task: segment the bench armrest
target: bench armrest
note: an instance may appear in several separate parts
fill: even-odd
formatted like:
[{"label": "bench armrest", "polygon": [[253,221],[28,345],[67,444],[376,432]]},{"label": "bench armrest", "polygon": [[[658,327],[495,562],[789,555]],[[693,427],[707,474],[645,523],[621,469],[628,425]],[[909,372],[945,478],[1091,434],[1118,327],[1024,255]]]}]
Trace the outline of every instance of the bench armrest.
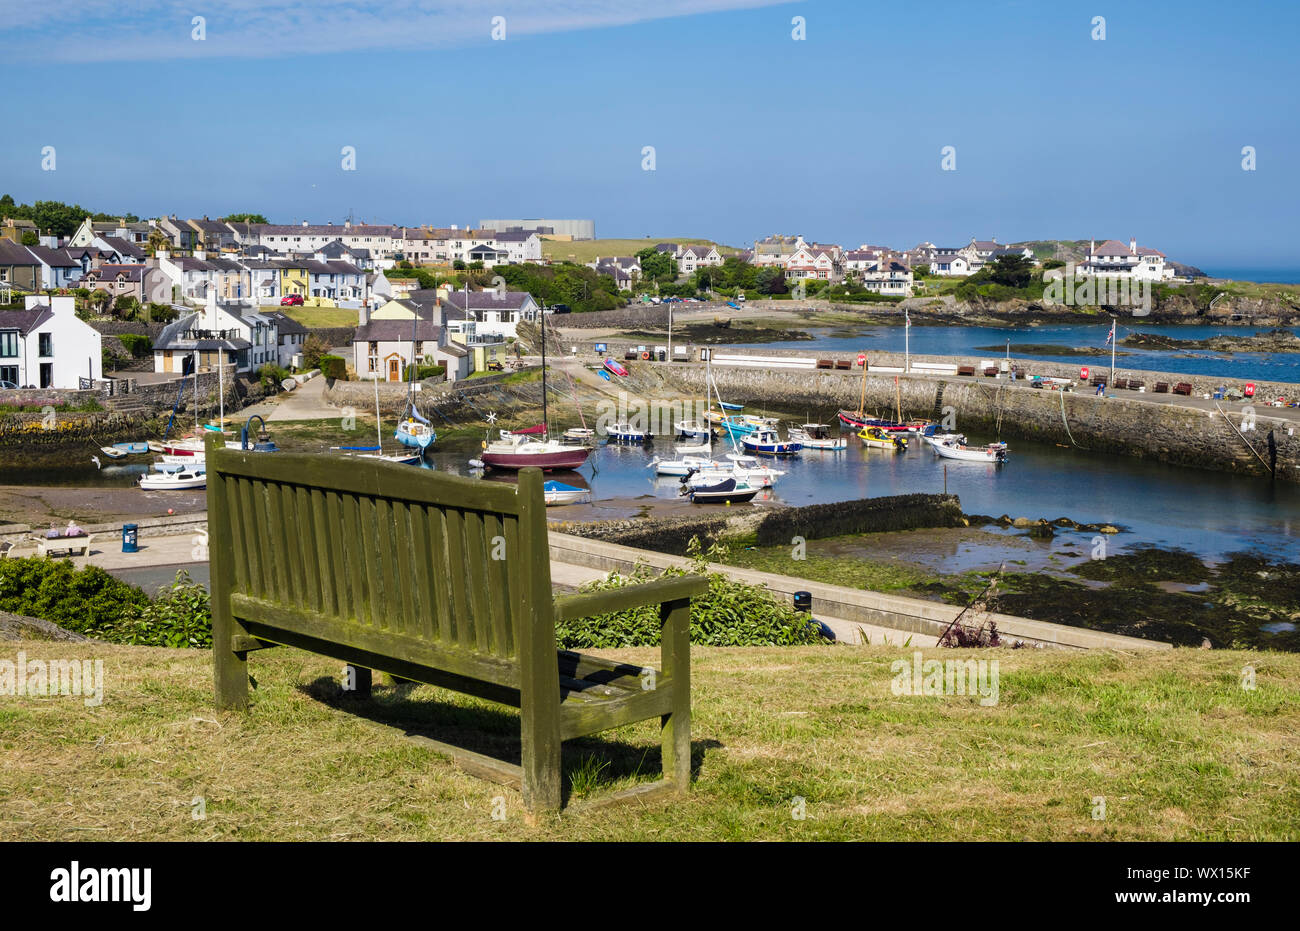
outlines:
[{"label": "bench armrest", "polygon": [[561,596],[554,599],[555,618],[558,622],[686,599],[703,594],[708,588],[708,579],[700,574],[656,580],[609,590]]}]

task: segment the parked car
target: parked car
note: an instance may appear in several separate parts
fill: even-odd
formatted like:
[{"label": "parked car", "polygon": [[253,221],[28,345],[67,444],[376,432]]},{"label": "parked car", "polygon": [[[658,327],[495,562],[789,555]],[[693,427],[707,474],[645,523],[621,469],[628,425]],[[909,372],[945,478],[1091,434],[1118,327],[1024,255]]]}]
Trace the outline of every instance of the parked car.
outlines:
[{"label": "parked car", "polygon": [[282,297],[280,302],[281,306],[301,306],[304,302],[303,296],[300,294],[290,294]]},{"label": "parked car", "polygon": [[14,382],[8,381],[0,381],[0,390],[17,390],[20,386]]}]

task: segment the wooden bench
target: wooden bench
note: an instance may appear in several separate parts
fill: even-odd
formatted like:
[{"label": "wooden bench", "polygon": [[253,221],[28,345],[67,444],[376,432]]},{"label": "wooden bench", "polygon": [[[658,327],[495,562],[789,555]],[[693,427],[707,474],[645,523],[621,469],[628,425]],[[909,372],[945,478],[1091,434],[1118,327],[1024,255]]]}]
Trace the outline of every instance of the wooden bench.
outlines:
[{"label": "wooden bench", "polygon": [[63,554],[69,557],[75,555],[88,556],[93,535],[85,534],[79,536],[67,537],[61,536],[55,537],[35,536],[31,538],[35,547],[37,555],[44,557]]},{"label": "wooden bench", "polygon": [[976,370],[975,366],[967,365],[961,365],[963,366],[958,366],[957,375],[962,376],[973,376],[976,374]]},{"label": "wooden bench", "polygon": [[[358,697],[368,696],[372,669],[521,708],[522,766],[434,741],[435,746],[473,774],[520,787],[529,810],[561,808],[561,741],[650,718],[661,718],[663,779],[618,794],[643,797],[661,790],[685,792],[690,778],[689,600],[707,589],[707,579],[697,576],[663,579],[615,590],[556,597],[552,589],[541,471],[521,470],[517,485],[466,479],[395,464],[334,456],[255,453],[226,449],[209,436],[206,455],[216,704],[224,709],[248,706],[248,652],[275,645],[292,646],[341,660],[355,668]],[[656,670],[556,649],[555,622],[656,604],[662,624],[661,668]]]},{"label": "wooden bench", "polygon": [[1184,382],[1175,385],[1173,389],[1174,394],[1189,396],[1193,393],[1193,384]]}]

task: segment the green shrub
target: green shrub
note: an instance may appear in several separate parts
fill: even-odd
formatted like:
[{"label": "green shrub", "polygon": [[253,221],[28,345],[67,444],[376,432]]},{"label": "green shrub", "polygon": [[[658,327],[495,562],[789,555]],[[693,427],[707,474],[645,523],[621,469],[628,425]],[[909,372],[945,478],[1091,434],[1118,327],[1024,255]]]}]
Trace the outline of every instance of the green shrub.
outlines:
[{"label": "green shrub", "polygon": [[286,369],[274,363],[266,363],[258,369],[258,376],[264,388],[269,392],[274,392],[280,390],[280,384],[284,379],[289,378],[291,373]]},{"label": "green shrub", "polygon": [[328,378],[335,378],[339,379],[346,378],[346,363],[344,359],[336,355],[328,354],[322,354],[319,358],[319,365],[322,375]]},{"label": "green shrub", "polygon": [[0,610],[45,619],[73,631],[105,639],[113,639],[109,634],[125,618],[134,618],[139,610],[148,604],[148,597],[137,587],[118,580],[99,567],[93,566],[77,569],[69,562],[37,557],[0,560]]},{"label": "green shrub", "polygon": [[124,347],[130,354],[132,358],[139,359],[146,357],[152,350],[152,342],[149,336],[136,334],[121,334],[118,338]]},{"label": "green shrub", "polygon": [[[429,365],[421,364],[416,367],[415,376],[417,380],[421,380],[444,376],[446,372],[445,366],[439,365]],[[403,381],[409,380],[411,373],[409,364],[403,366],[402,377]]]},{"label": "green shrub", "polygon": [[207,648],[212,644],[210,596],[204,585],[192,581],[187,570],[178,571],[172,585],[151,602],[146,604],[133,616],[124,617],[112,632],[111,638],[116,642],[153,646]]},{"label": "green shrub", "polygon": [[[697,539],[692,539],[687,550],[695,562],[690,572],[706,574],[709,581],[708,592],[692,601],[690,635],[692,644],[718,646],[759,646],[815,644],[824,642],[807,617],[763,588],[732,581],[720,573],[706,572],[707,561],[720,561],[725,555],[725,548],[716,545],[702,553]],[[612,648],[634,646],[654,646],[660,644],[661,630],[658,605],[652,605],[636,609],[558,623],[556,629],[557,644],[564,649]],[[629,575],[612,574],[609,578],[585,584],[581,591],[599,591],[619,588],[661,577],[649,567],[639,564]],[[688,574],[686,570],[671,568],[663,572],[662,577],[672,577]]]}]

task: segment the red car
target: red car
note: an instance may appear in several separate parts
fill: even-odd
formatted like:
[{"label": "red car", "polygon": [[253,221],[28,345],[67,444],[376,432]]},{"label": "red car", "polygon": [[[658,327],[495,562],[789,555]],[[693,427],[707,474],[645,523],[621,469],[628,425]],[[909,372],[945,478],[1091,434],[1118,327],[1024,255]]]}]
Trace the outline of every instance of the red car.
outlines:
[{"label": "red car", "polygon": [[304,302],[303,296],[300,294],[290,294],[282,297],[280,304],[283,306],[301,306]]}]

